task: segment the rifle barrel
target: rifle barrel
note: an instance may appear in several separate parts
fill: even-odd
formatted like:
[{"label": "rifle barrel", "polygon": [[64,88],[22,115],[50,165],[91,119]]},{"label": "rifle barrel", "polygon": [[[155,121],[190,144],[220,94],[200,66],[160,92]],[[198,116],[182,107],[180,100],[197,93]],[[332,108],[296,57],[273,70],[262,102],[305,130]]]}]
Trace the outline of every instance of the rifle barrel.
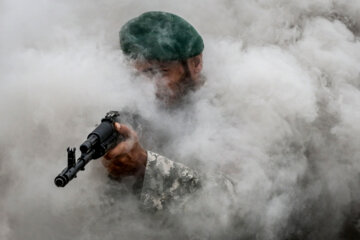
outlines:
[{"label": "rifle barrel", "polygon": [[88,153],[82,154],[80,158],[79,158],[74,166],[69,168],[70,167],[67,167],[56,177],[54,181],[56,186],[61,187],[62,187],[66,186],[68,182],[69,182],[74,178],[75,178],[77,173],[81,170],[84,170],[86,165],[89,161],[93,159],[93,156],[95,152],[95,150],[93,150]]}]

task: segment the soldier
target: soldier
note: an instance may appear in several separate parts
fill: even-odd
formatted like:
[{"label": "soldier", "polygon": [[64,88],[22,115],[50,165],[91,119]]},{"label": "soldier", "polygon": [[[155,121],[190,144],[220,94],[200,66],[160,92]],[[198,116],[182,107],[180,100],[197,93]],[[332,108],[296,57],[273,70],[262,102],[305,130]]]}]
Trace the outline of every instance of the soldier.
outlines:
[{"label": "soldier", "polygon": [[[131,20],[124,25],[120,32],[120,44],[123,52],[133,64],[138,71],[156,79],[156,97],[167,106],[173,106],[181,102],[188,92],[198,89],[204,83],[200,73],[202,69],[202,52],[204,48],[203,40],[194,27],[180,17],[170,13],[162,12],[147,12]],[[201,180],[197,172],[180,163],[175,162],[163,156],[144,149],[139,142],[137,133],[127,125],[115,123],[118,132],[126,137],[126,140],[120,143],[113,149],[106,154],[102,161],[112,178],[119,178],[127,176],[134,176],[142,182],[140,193],[140,198],[145,207],[149,209],[161,210],[169,203],[176,199],[181,199],[189,193],[194,193],[200,186]]]}]

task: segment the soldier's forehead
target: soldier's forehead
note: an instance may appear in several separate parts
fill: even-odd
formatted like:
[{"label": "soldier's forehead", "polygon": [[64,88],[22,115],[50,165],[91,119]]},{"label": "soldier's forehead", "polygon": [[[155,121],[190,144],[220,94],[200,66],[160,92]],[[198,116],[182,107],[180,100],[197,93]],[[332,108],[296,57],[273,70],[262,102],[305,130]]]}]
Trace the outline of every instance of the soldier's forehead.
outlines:
[{"label": "soldier's forehead", "polygon": [[135,66],[138,67],[144,68],[151,67],[156,67],[165,68],[174,66],[180,63],[177,61],[166,61],[148,60],[137,60],[139,61],[135,61]]}]

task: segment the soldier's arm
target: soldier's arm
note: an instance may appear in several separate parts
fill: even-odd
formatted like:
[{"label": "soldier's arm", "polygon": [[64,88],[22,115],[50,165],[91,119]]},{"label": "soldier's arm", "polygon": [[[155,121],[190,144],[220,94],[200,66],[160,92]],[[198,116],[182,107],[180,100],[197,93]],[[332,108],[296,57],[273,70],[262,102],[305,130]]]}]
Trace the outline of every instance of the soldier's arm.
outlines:
[{"label": "soldier's arm", "polygon": [[120,143],[113,149],[106,154],[103,159],[103,163],[110,175],[114,178],[120,178],[128,176],[135,176],[139,179],[143,179],[143,181],[140,198],[145,208],[149,209],[160,210],[166,208],[169,203],[182,202],[187,195],[191,195],[203,185],[207,190],[209,186],[220,186],[221,189],[229,189],[230,194],[232,191],[233,183],[221,174],[204,174],[200,177],[198,172],[180,163],[171,160],[158,154],[143,149],[139,143],[136,132],[124,125],[116,123],[115,126],[119,133],[126,137],[126,140]]}]

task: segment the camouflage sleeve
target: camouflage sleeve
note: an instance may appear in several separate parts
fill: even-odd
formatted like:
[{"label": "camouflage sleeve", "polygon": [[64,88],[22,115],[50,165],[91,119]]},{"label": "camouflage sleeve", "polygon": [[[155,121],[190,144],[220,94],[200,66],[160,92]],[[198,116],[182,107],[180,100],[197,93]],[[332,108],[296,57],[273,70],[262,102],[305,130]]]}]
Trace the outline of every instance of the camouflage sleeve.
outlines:
[{"label": "camouflage sleeve", "polygon": [[146,210],[164,210],[170,202],[180,201],[187,195],[195,192],[200,186],[200,178],[197,172],[182,164],[172,161],[161,155],[148,151],[148,156],[143,185],[140,198]]}]

